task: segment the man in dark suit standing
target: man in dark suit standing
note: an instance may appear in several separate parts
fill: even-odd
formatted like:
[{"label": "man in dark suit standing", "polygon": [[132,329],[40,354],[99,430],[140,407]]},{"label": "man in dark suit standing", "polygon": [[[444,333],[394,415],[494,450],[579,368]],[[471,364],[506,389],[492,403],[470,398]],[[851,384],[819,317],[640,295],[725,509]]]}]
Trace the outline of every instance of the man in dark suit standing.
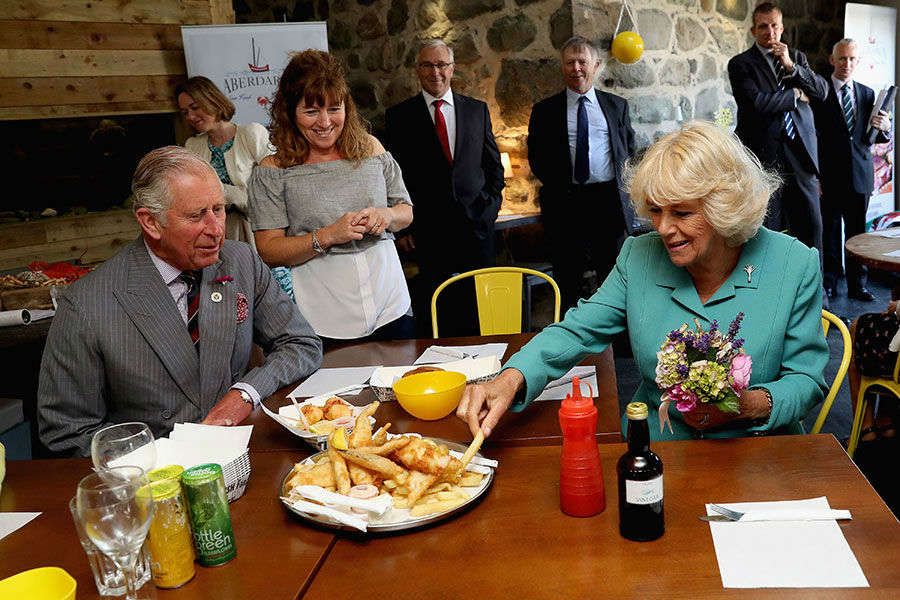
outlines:
[{"label": "man in dark suit standing", "polygon": [[[866,133],[871,125],[880,131],[875,143],[889,141],[890,121],[884,110],[873,115],[875,95],[872,89],[852,79],[852,75],[860,59],[859,47],[854,40],[845,37],[834,45],[829,61],[833,68],[825,101],[812,101],[819,141],[822,190],[822,207],[824,234],[824,282],[827,295],[833,299],[837,294],[837,283],[842,276],[841,259],[843,246],[841,236],[841,220],[847,238],[864,232],[869,199],[874,189],[874,176],[871,149],[866,140]],[[848,296],[861,301],[873,301],[874,297],[866,287],[866,268],[846,253],[846,268]]]},{"label": "man in dark suit standing", "polygon": [[[72,285],[61,297],[43,355],[38,394],[38,420],[41,439],[51,450],[90,457],[92,435],[106,425],[131,421],[146,422],[156,437],[170,433],[175,423],[201,421],[213,425],[236,425],[245,419],[259,402],[285,385],[312,373],[321,364],[321,343],[296,306],[273,278],[270,270],[246,243],[225,240],[225,205],[222,185],[211,165],[183,147],[169,146],[152,151],[138,163],[132,185],[135,213],[143,234],[92,273]],[[249,368],[252,343],[258,343],[266,355],[265,365]]]},{"label": "man in dark suit standing", "polygon": [[[418,296],[414,312],[420,322],[428,322],[430,298],[435,288],[452,274],[494,265],[494,224],[501,205],[504,175],[487,105],[483,102],[451,91],[454,62],[452,49],[439,39],[425,40],[419,53],[416,68],[422,92],[386,110],[386,146],[400,165],[406,186],[414,203],[415,220],[410,230],[397,234],[400,250],[414,250],[421,276],[414,295]],[[476,332],[474,315],[455,310],[469,327],[441,328],[441,335]],[[474,308],[474,290],[468,282],[456,285],[458,299]],[[450,316],[450,312],[439,308],[439,313]]]},{"label": "man in dark suit standing", "polygon": [[752,47],[731,59],[728,64],[729,78],[737,106],[737,134],[744,144],[768,167],[778,170],[785,180],[783,188],[771,198],[765,225],[774,231],[789,228],[790,233],[809,246],[822,251],[822,222],[819,200],[817,176],[820,171],[813,113],[809,105],[810,99],[824,100],[827,88],[825,80],[810,69],[805,54],[781,42],[783,27],[781,10],[771,3],[765,2],[756,7],[752,15],[753,24],[750,30],[756,41]]},{"label": "man in dark suit standing", "polygon": [[589,265],[595,269],[598,283],[602,283],[614,265],[618,250],[618,241],[626,231],[630,233],[637,224],[627,193],[622,190],[621,175],[624,163],[634,152],[634,133],[631,126],[627,101],[621,97],[595,89],[592,82],[600,61],[596,48],[585,37],[575,36],[563,44],[561,51],[562,71],[567,89],[534,105],[529,122],[528,137],[528,154],[531,171],[542,183],[539,195],[546,240],[553,265],[553,275],[561,290],[564,310],[573,306],[585,295],[583,274]]}]

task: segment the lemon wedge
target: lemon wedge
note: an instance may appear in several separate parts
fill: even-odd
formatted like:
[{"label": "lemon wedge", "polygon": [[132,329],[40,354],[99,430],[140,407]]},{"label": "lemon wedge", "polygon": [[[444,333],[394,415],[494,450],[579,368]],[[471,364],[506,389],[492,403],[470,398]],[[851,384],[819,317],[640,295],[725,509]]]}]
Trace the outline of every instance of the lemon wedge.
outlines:
[{"label": "lemon wedge", "polygon": [[329,421],[320,421],[320,422],[312,424],[309,429],[313,433],[319,435],[327,435],[331,433],[334,429],[334,425]]},{"label": "lemon wedge", "polygon": [[338,427],[334,432],[330,439],[330,444],[335,448],[339,450],[348,450],[348,443],[346,433],[344,427]]}]

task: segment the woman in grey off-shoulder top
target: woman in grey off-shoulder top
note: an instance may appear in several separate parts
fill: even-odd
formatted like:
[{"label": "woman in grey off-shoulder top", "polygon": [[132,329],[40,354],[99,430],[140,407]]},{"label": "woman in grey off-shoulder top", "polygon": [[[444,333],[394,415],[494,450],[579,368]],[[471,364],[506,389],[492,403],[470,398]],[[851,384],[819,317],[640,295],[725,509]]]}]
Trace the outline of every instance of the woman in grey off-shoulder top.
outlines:
[{"label": "woman in grey off-shoulder top", "polygon": [[291,268],[297,305],[319,336],[329,340],[364,339],[392,339],[413,337],[411,301],[392,234],[412,222],[412,205],[397,164],[376,139],[366,133],[336,59],[325,52],[310,50],[295,55],[284,71],[272,107],[273,122],[271,139],[278,150],[254,169],[248,185],[251,219],[260,256],[271,266],[283,265]]}]

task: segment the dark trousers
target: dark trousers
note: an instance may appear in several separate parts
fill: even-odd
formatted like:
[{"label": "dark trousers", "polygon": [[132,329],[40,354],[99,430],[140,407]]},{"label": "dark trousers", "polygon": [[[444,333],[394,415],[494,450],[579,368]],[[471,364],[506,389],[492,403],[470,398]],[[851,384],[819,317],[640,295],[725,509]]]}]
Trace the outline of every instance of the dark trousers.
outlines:
[{"label": "dark trousers", "polygon": [[584,272],[589,269],[595,270],[598,286],[602,283],[615,265],[620,240],[625,235],[625,225],[616,181],[570,186],[563,198],[547,198],[545,202],[554,202],[554,207],[541,207],[544,215],[545,238],[553,266],[553,276],[560,288],[563,312],[576,305],[579,299],[590,296],[595,290],[585,290]]},{"label": "dark trousers", "polygon": [[837,191],[826,185],[822,199],[822,205],[825,282],[826,287],[835,287],[844,272],[841,266],[841,256],[845,256],[846,273],[848,292],[853,292],[865,286],[866,282],[867,268],[854,259],[850,253],[845,252],[841,237],[841,224],[843,220],[846,239],[865,232],[866,214],[870,196],[849,190]]},{"label": "dark trousers", "polygon": [[[449,212],[443,226],[414,229],[415,251],[419,273],[411,289],[417,337],[432,337],[431,300],[434,292],[440,284],[455,274],[495,265],[495,248],[493,230],[482,236],[476,232],[473,225],[462,217]],[[438,296],[437,309],[440,337],[476,335],[480,332],[473,278],[451,284]]]},{"label": "dark trousers", "polygon": [[784,140],[781,146],[777,167],[784,180],[784,184],[770,199],[769,210],[765,222],[766,227],[778,231],[787,228],[789,233],[808,246],[818,249],[821,263],[823,252],[823,223],[816,174],[799,137],[793,140]]}]

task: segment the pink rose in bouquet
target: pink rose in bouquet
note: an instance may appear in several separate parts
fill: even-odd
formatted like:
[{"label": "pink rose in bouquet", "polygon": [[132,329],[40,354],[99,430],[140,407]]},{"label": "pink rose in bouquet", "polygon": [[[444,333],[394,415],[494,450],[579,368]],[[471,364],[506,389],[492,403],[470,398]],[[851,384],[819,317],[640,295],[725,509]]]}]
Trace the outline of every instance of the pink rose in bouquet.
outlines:
[{"label": "pink rose in bouquet", "polygon": [[750,356],[745,354],[738,354],[732,360],[729,375],[732,380],[731,387],[734,392],[739,395],[742,391],[748,389],[752,368],[752,360]]}]

